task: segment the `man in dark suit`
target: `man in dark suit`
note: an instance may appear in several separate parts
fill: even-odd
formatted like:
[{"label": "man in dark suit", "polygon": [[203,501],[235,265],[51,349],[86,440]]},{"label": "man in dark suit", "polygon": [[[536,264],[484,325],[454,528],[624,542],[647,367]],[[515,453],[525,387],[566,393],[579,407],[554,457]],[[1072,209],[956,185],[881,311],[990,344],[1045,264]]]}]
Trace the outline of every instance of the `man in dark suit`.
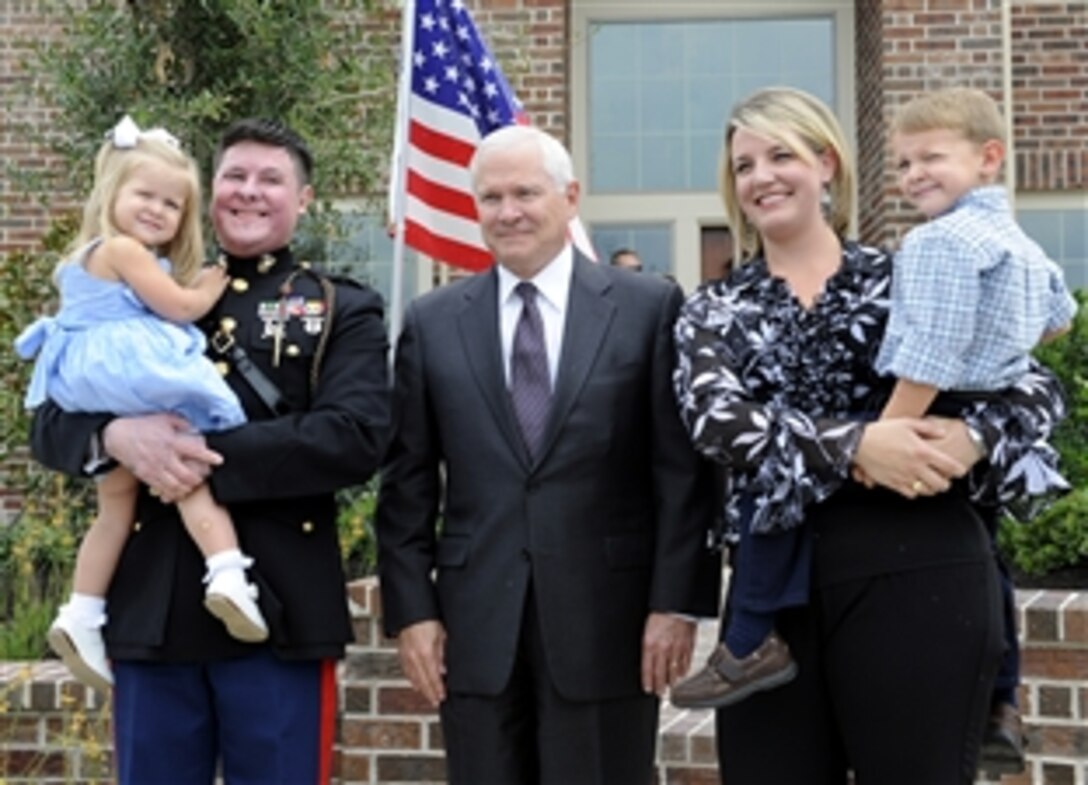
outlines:
[{"label": "man in dark suit", "polygon": [[694,641],[694,618],[716,612],[720,566],[705,544],[714,506],[707,469],[694,454],[677,415],[671,384],[674,319],[683,296],[674,283],[592,263],[573,250],[568,240],[568,223],[576,214],[579,192],[569,155],[560,143],[535,128],[514,126],[485,137],[470,167],[482,232],[498,266],[419,298],[408,309],[397,349],[393,440],[384,466],[377,516],[380,573],[386,633],[397,638],[402,667],[413,684],[440,711],[451,784],[526,783],[643,785],[651,780],[659,695],[688,669]]}]

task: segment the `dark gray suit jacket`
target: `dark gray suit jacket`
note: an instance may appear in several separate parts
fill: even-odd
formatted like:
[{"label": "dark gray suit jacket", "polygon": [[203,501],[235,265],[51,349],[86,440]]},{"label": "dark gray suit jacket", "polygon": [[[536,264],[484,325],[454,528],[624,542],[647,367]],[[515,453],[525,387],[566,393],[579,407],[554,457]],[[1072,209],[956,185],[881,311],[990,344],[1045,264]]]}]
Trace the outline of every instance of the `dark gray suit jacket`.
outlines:
[{"label": "dark gray suit jacket", "polygon": [[384,468],[377,517],[380,579],[387,635],[424,619],[441,619],[447,630],[447,684],[454,691],[494,696],[508,683],[517,650],[526,593],[531,581],[551,673],[562,696],[576,700],[598,700],[640,693],[641,633],[650,610],[708,616],[716,614],[721,562],[704,545],[716,506],[708,466],[698,459],[679,420],[671,382],[674,354],[672,326],[683,296],[679,288],[665,279],[594,264],[576,254],[552,409],[538,460],[530,461],[519,432],[505,381],[499,331],[497,274],[493,269],[419,297],[408,309],[397,350],[394,404],[395,432]]}]

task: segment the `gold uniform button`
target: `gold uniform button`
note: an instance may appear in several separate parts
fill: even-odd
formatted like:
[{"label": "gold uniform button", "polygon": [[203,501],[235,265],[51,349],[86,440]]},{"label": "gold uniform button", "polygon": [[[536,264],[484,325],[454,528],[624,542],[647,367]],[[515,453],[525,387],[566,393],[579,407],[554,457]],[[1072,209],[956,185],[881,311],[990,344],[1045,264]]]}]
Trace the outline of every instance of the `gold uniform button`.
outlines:
[{"label": "gold uniform button", "polygon": [[134,532],[138,532],[140,531],[142,527],[142,523],[138,521],[133,524],[132,528]]},{"label": "gold uniform button", "polygon": [[287,356],[292,357],[297,357],[300,355],[301,351],[300,347],[296,344],[289,344],[285,349]]},{"label": "gold uniform button", "polygon": [[240,294],[245,292],[249,289],[249,284],[247,280],[242,278],[236,278],[231,280],[231,287],[233,291]]},{"label": "gold uniform button", "polygon": [[306,521],[302,523],[302,527],[303,532],[307,533],[311,533],[314,529],[314,525],[312,521]]},{"label": "gold uniform button", "polygon": [[228,363],[224,361],[215,361],[215,367],[219,374],[224,377],[228,375],[230,371],[230,367]]},{"label": "gold uniform button", "polygon": [[232,317],[227,316],[222,318],[220,321],[220,329],[225,333],[231,333],[237,328],[237,321]]}]

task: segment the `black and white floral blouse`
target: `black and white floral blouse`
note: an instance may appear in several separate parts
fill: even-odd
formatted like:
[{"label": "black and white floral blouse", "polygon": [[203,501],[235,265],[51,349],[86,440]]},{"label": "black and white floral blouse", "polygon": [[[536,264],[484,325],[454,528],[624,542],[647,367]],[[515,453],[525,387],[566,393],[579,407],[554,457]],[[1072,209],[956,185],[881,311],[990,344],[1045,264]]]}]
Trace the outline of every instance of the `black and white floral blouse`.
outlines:
[{"label": "black and white floral blouse", "polygon": [[[725,528],[735,531],[741,520],[740,498],[747,495],[754,504],[751,531],[766,532],[791,528],[802,522],[806,505],[825,499],[847,480],[865,421],[878,416],[895,380],[877,376],[873,369],[888,315],[892,262],[889,254],[850,242],[844,244],[843,264],[809,310],[802,306],[782,280],[771,276],[763,259],[757,258],[739,267],[727,279],[705,285],[687,299],[675,328],[678,356],[674,384],[682,418],[698,451],[725,466]],[[1060,487],[1061,479],[1055,471],[1056,456],[1045,441],[1065,410],[1057,380],[1041,369],[1033,369],[1015,388],[989,400],[972,403],[964,418],[983,435],[990,448],[990,460],[974,470],[970,483],[973,499],[993,505]]]}]

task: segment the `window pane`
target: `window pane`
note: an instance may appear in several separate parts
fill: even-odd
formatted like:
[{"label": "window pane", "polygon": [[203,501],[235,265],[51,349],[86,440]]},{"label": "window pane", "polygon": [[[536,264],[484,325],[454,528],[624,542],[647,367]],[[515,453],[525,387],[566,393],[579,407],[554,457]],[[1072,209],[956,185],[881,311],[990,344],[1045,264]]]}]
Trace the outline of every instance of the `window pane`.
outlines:
[{"label": "window pane", "polygon": [[607,263],[613,253],[621,248],[634,250],[639,256],[643,264],[643,270],[660,274],[672,275],[673,263],[671,256],[672,233],[670,224],[594,224],[590,229],[591,238],[601,263]]},{"label": "window pane", "polygon": [[[596,23],[591,28],[589,48],[589,191],[598,192],[706,191],[714,188],[719,142],[727,113],[734,102],[762,87],[779,84],[801,87],[834,106],[834,21],[829,15],[799,18],[692,20]],[[622,133],[623,150],[616,149]]]},{"label": "window pane", "polygon": [[647,190],[666,191],[683,190],[685,183],[684,176],[687,146],[685,138],[679,134],[656,134],[643,137],[640,158],[641,186]]},{"label": "window pane", "polygon": [[1055,260],[1060,260],[1062,255],[1061,240],[1061,219],[1059,211],[1041,210],[1028,210],[1019,212],[1017,219],[1025,232],[1033,239]]},{"label": "window pane", "polygon": [[1088,209],[1064,211],[1065,215],[1062,237],[1063,256],[1088,260]]},{"label": "window pane", "polygon": [[[383,296],[388,316],[392,285],[393,259],[393,241],[388,235],[383,217],[357,211],[345,210],[338,215],[336,225],[331,231],[311,225],[300,225],[298,246],[307,248],[307,256],[324,269],[334,273],[347,275],[374,288]],[[416,294],[416,273],[419,257],[413,250],[405,248],[401,304],[406,305]]]},{"label": "window pane", "polygon": [[638,161],[639,142],[635,136],[601,135],[599,146],[589,162],[589,181],[599,183],[602,190],[617,191],[635,191],[639,182]]},{"label": "window pane", "polygon": [[1024,230],[1056,261],[1064,268],[1067,285],[1071,288],[1088,288],[1088,211],[1079,209],[1021,209],[1016,216]]}]

